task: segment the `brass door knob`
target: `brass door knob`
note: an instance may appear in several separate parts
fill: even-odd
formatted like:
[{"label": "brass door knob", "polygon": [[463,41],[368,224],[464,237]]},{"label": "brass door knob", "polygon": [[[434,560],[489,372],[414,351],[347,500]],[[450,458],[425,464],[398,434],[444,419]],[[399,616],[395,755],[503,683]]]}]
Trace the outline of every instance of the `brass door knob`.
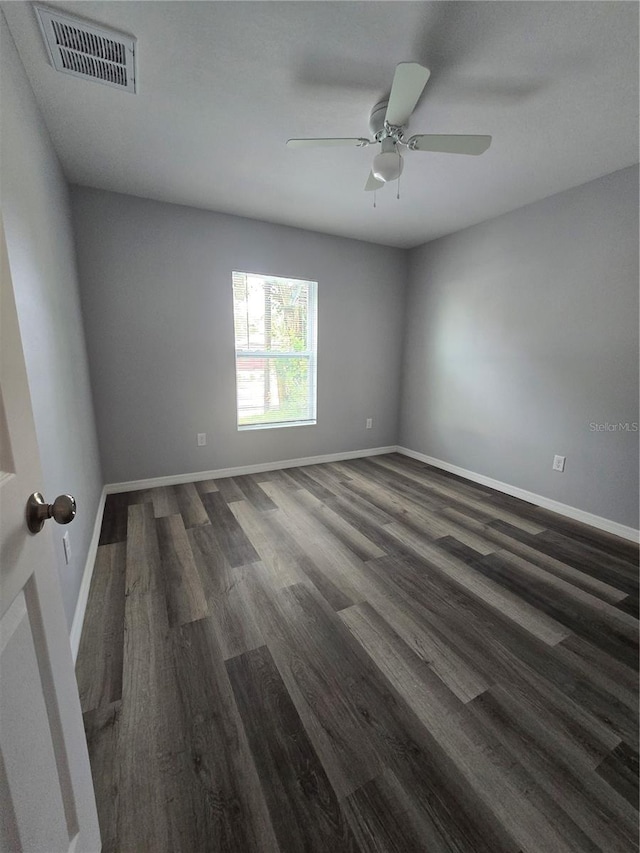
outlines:
[{"label": "brass door knob", "polygon": [[29,497],[26,507],[26,518],[28,529],[35,534],[39,532],[47,519],[52,518],[59,524],[68,524],[73,520],[76,514],[76,501],[72,495],[59,495],[51,505],[46,503],[41,493],[35,492]]}]

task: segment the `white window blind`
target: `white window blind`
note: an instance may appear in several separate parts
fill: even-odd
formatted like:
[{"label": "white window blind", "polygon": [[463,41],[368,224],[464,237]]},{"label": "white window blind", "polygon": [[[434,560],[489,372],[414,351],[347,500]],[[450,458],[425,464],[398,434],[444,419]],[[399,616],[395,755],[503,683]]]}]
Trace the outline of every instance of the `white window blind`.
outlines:
[{"label": "white window blind", "polygon": [[233,271],[233,302],[236,358],[237,420],[239,430],[316,423],[316,338],[317,282]]}]

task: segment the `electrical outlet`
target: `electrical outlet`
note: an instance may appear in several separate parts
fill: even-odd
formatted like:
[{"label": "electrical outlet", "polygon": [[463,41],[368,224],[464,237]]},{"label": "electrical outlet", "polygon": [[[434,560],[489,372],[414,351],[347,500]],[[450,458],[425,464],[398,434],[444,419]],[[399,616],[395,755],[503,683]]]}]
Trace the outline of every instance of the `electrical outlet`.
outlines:
[{"label": "electrical outlet", "polygon": [[206,433],[198,433],[197,436],[197,446],[206,446],[207,441],[206,437]]},{"label": "electrical outlet", "polygon": [[566,456],[556,455],[554,457],[552,469],[556,471],[562,472],[564,471]]},{"label": "electrical outlet", "polygon": [[71,557],[71,550],[69,533],[70,532],[66,531],[63,536],[63,545],[65,561],[66,564],[69,565]]},{"label": "electrical outlet", "polygon": [[372,427],[372,418],[367,418],[366,421],[366,429],[371,429]]}]

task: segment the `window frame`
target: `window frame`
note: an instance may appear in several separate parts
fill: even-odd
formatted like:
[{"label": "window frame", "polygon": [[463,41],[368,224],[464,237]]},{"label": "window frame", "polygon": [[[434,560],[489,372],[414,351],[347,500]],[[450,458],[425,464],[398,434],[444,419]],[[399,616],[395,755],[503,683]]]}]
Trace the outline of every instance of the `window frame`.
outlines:
[{"label": "window frame", "polygon": [[[235,316],[232,291],[232,321],[234,333],[234,360],[236,403],[235,410],[236,428],[238,432],[254,430],[274,429],[317,425],[317,331],[318,309],[318,282],[312,279],[232,269],[232,286],[235,275],[259,278],[265,281],[280,280],[301,282],[308,286],[307,319],[307,349],[300,351],[238,350],[235,345]],[[309,418],[292,421],[283,421],[248,424],[239,424],[238,364],[239,359],[261,359],[288,358],[307,359],[309,367],[308,397],[307,401]]]}]

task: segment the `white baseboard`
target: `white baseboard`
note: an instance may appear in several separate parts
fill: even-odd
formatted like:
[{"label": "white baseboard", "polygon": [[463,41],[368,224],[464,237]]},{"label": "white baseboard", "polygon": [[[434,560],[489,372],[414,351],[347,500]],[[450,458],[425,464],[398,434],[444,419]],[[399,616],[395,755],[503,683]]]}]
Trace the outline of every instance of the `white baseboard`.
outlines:
[{"label": "white baseboard", "polygon": [[396,445],[384,447],[372,448],[293,459],[262,463],[208,471],[175,475],[170,475],[156,478],[107,484],[105,488],[107,494],[195,482],[203,480],[222,478],[282,469],[292,467],[298,467],[392,453],[397,451]]},{"label": "white baseboard", "polygon": [[639,539],[640,532],[633,528],[543,496],[471,471],[455,465],[404,447],[397,446],[397,452],[425,463],[494,489],[520,499],[599,529],[637,543]]},{"label": "white baseboard", "polygon": [[102,491],[97,508],[92,537],[90,542],[84,570],[73,619],[70,634],[70,641],[74,665],[77,658],[84,619],[94,567],[96,559],[107,490],[105,486]]}]

